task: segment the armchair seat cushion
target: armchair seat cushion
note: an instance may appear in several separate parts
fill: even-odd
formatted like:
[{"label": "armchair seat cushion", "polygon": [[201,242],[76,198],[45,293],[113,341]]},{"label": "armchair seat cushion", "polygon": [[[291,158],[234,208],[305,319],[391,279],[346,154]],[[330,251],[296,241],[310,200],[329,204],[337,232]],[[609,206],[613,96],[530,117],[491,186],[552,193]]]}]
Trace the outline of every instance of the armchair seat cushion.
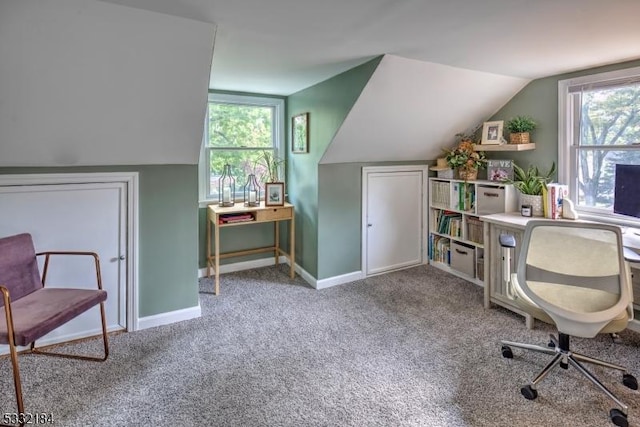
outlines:
[{"label": "armchair seat cushion", "polygon": [[[103,290],[75,289],[47,288],[41,288],[11,303],[14,327],[15,345],[26,346],[74,318],[93,306],[107,300],[107,292]],[[0,316],[0,343],[8,345],[8,335],[5,315]]]}]

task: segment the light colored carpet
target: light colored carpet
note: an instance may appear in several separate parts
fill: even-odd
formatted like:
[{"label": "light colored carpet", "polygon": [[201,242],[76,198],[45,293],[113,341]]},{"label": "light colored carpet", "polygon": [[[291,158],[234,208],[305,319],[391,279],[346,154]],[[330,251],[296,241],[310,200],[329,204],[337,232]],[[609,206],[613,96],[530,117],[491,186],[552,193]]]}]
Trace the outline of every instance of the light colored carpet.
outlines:
[{"label": "light colored carpet", "polygon": [[[609,426],[608,412],[614,405],[573,369],[554,371],[540,386],[537,401],[526,401],[518,390],[547,363],[546,356],[517,350],[512,361],[501,357],[499,339],[545,344],[552,328],[536,322],[536,330],[526,330],[522,317],[501,309],[484,310],[481,288],[426,265],[319,291],[310,288],[299,278],[289,280],[285,265],[223,275],[220,296],[201,293],[202,318],[112,337],[110,359],[102,364],[28,355],[21,358],[26,408],[31,412],[52,412],[58,426],[504,426]],[[614,344],[608,336],[573,342],[575,350],[626,365],[633,374],[640,375],[640,335],[626,330],[621,336],[623,342]],[[630,407],[629,425],[640,425],[640,395],[621,384],[621,374],[594,367],[592,371]],[[0,412],[15,408],[9,360],[0,359]],[[99,340],[66,346],[78,351],[97,351]],[[212,291],[212,281],[202,279],[201,290]]]}]

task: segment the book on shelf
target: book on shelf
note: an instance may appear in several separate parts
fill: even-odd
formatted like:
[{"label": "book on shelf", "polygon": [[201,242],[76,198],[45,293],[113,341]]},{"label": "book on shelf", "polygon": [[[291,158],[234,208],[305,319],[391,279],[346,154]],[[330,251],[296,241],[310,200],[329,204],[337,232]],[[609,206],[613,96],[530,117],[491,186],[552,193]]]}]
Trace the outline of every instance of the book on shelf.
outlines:
[{"label": "book on shelf", "polygon": [[429,258],[433,261],[450,264],[450,240],[444,237],[431,234],[429,237]]},{"label": "book on shelf", "polygon": [[237,213],[233,214],[226,214],[220,215],[219,220],[219,224],[254,221],[255,217],[250,213]]},{"label": "book on shelf", "polygon": [[462,215],[460,213],[444,210],[440,210],[438,214],[436,222],[437,233],[443,234],[450,235],[458,238],[461,234]]},{"label": "book on shelf", "polygon": [[474,209],[475,203],[475,188],[474,184],[472,184],[461,182],[452,183],[452,192],[451,209],[462,211],[470,211]]}]

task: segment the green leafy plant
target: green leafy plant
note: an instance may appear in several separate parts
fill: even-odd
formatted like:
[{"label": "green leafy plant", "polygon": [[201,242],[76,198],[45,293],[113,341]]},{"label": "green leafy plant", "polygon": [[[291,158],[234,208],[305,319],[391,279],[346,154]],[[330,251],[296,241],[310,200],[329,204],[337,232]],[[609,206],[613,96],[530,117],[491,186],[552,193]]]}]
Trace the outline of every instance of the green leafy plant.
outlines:
[{"label": "green leafy plant", "polygon": [[268,151],[264,150],[261,155],[260,163],[265,169],[263,180],[266,179],[265,183],[266,182],[280,182],[280,168],[285,166],[285,160],[281,159],[274,155],[273,151]]},{"label": "green leafy plant", "polygon": [[556,169],[556,165],[554,161],[550,169],[547,173],[542,173],[537,166],[531,165],[525,170],[514,163],[513,167],[514,171],[514,179],[505,181],[511,184],[523,194],[530,195],[542,195],[543,191],[547,183],[551,182]]},{"label": "green leafy plant", "polygon": [[507,121],[506,126],[509,132],[514,133],[518,133],[531,132],[537,127],[537,123],[531,118],[526,116],[517,116]]},{"label": "green leafy plant", "polygon": [[485,167],[487,162],[484,152],[478,152],[473,149],[474,145],[472,140],[467,139],[463,139],[458,145],[457,147],[451,150],[445,150],[447,163],[453,168],[464,168],[468,170],[475,170]]}]

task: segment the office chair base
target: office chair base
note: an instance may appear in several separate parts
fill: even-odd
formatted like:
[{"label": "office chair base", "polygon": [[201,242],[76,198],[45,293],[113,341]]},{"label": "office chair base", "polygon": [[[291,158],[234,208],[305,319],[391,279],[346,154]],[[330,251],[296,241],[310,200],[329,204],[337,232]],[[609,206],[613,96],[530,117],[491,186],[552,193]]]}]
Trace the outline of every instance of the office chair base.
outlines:
[{"label": "office chair base", "polygon": [[628,427],[628,424],[627,415],[623,413],[623,412],[616,408],[610,410],[610,418],[611,420],[616,426],[621,427]]},{"label": "office chair base", "polygon": [[576,369],[621,408],[615,408],[610,410],[610,419],[616,426],[623,427],[628,426],[627,415],[628,407],[622,402],[604,385],[579,362],[589,363],[617,370],[623,373],[622,383],[627,387],[634,390],[638,389],[637,379],[626,371],[624,367],[577,353],[572,352],[569,348],[569,336],[561,333],[558,340],[553,335],[548,346],[542,346],[501,340],[501,351],[504,358],[513,358],[512,347],[525,349],[554,356],[539,374],[528,384],[521,388],[521,393],[527,400],[535,400],[538,395],[536,387],[552,370],[558,366],[567,369],[570,365]]}]

